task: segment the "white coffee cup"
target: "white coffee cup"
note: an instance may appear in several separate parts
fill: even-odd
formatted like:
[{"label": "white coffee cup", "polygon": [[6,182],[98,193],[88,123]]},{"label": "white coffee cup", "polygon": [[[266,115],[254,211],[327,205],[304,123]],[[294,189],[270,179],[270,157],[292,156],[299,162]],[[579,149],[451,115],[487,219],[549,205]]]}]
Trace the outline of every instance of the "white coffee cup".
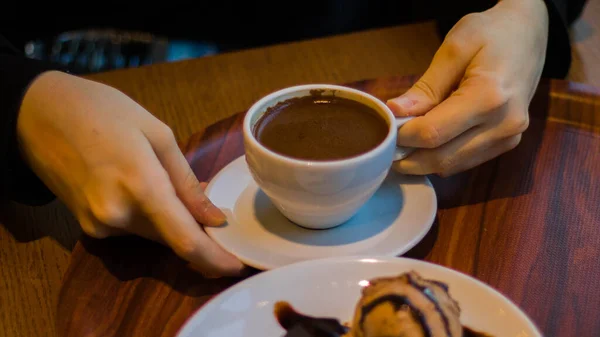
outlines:
[{"label": "white coffee cup", "polygon": [[[272,93],[257,101],[248,111],[243,122],[243,132],[246,160],[253,178],[262,190],[270,199],[274,205],[286,218],[303,227],[314,229],[323,229],[335,227],[349,220],[368,200],[381,185],[394,161],[403,159],[411,152],[411,148],[401,148],[396,146],[397,128],[412,118],[396,118],[388,107],[380,100],[362,91],[342,86],[322,84],[313,84],[289,87]],[[326,161],[315,161],[296,159],[273,152],[258,142],[253,133],[254,125],[268,108],[288,99],[296,97],[309,96],[313,90],[320,90],[322,95],[333,95],[362,103],[372,108],[384,118],[389,127],[388,135],[378,146],[363,154],[346,159]]]}]

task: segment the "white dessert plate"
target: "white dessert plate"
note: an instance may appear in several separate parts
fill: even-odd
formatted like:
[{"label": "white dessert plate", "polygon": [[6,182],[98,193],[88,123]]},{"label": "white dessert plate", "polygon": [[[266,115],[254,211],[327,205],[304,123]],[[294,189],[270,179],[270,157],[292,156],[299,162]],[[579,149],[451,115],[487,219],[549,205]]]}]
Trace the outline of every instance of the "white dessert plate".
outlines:
[{"label": "white dessert plate", "polygon": [[211,300],[192,316],[179,331],[178,337],[228,337],[283,336],[286,332],[279,325],[273,313],[274,303],[278,301],[287,301],[299,312],[313,316],[338,318],[342,323],[351,321],[355,306],[360,297],[361,289],[369,279],[385,276],[393,276],[413,270],[426,278],[438,280],[448,284],[450,295],[460,304],[462,324],[472,329],[498,337],[539,337],[541,333],[527,316],[512,302],[497,291],[485,284],[465,274],[434,264],[414,259],[387,257],[338,257],[332,258],[306,261],[264,272],[249,278],[233,286]]},{"label": "white dessert plate", "polygon": [[280,213],[251,177],[244,155],[226,166],[211,180],[205,192],[212,202],[227,214],[227,223],[219,227],[206,227],[205,230],[212,239],[247,265],[264,270],[271,269],[302,261],[329,257],[362,255],[397,256],[406,252],[417,244],[429,231],[434,221],[437,208],[436,194],[430,182],[426,177],[406,176],[391,171],[381,186],[371,199],[348,222],[330,229],[317,230],[303,228],[291,222]]}]

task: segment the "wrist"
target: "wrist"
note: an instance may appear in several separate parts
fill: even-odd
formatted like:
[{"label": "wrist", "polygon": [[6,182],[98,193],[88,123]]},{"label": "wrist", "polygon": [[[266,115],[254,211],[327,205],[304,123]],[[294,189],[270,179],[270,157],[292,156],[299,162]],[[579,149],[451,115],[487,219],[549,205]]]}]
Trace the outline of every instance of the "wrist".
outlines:
[{"label": "wrist", "polygon": [[68,75],[60,71],[50,70],[41,73],[32,80],[26,89],[24,93],[17,117],[15,134],[16,142],[15,150],[21,159],[29,166],[31,166],[31,155],[28,146],[30,140],[38,136],[38,130],[45,128],[39,126],[48,118],[52,119],[59,117],[52,113],[56,110],[54,107],[66,98],[59,88],[61,79]]},{"label": "wrist", "polygon": [[520,24],[523,26],[527,26],[527,30],[535,35],[536,40],[545,43],[548,37],[549,15],[545,0],[499,0],[496,6],[495,6],[489,11],[498,13],[516,24]]},{"label": "wrist", "polygon": [[30,122],[30,115],[41,109],[46,111],[51,110],[51,108],[64,102],[69,92],[65,87],[65,82],[71,75],[60,71],[50,70],[40,74],[33,79],[25,91],[19,110],[17,122],[17,135],[20,137],[24,127]]},{"label": "wrist", "polygon": [[507,10],[511,11],[516,14],[525,16],[525,19],[531,20],[535,20],[544,24],[548,24],[548,12],[547,5],[545,0],[499,0],[496,6],[501,7]]}]

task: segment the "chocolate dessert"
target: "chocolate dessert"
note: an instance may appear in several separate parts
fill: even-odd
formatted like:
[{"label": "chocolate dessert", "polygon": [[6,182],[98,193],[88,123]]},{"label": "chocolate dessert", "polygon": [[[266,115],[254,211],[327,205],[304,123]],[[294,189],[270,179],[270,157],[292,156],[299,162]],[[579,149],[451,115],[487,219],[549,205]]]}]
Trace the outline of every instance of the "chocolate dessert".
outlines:
[{"label": "chocolate dessert", "polygon": [[447,284],[438,281],[425,279],[415,272],[411,271],[395,277],[384,277],[371,280],[369,285],[363,288],[362,295],[355,308],[354,315],[350,327],[343,326],[338,320],[331,318],[309,316],[298,312],[289,304],[285,302],[278,302],[275,307],[275,315],[279,323],[287,332],[285,337],[491,337],[486,334],[474,331],[462,325],[460,321],[460,305],[450,296]]}]

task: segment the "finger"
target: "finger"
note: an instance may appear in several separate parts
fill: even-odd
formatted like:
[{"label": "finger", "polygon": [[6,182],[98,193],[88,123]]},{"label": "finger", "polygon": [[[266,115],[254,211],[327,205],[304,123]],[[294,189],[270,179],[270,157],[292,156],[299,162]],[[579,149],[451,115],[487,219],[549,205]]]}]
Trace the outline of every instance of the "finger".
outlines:
[{"label": "finger", "polygon": [[139,160],[143,162],[146,169],[138,173],[132,181],[134,188],[131,193],[139,203],[141,211],[153,225],[159,235],[174,251],[178,255],[209,274],[228,275],[239,275],[245,266],[234,256],[224,250],[207,236],[197,223],[190,212],[179,198],[166,172],[161,165],[157,157],[151,154],[147,156],[140,155]]},{"label": "finger", "polygon": [[171,131],[166,126],[165,129],[158,128],[153,132],[145,132],[146,136],[150,142],[161,164],[167,172],[178,196],[194,217],[198,222],[208,226],[218,226],[223,224],[226,220],[225,214],[209,200],[204,193],[202,186],[196,177],[189,164],[181,152]]},{"label": "finger", "polygon": [[481,76],[465,79],[459,88],[452,95],[429,111],[426,115],[417,117],[403,125],[398,131],[397,143],[401,146],[424,148],[435,148],[440,146],[470,129],[485,122],[489,117],[501,115],[506,108],[507,97],[495,80]]},{"label": "finger", "polygon": [[441,173],[441,176],[446,177],[465,171],[478,166],[503,154],[515,148],[521,142],[521,134],[513,136],[501,140],[484,150],[479,152],[475,155],[469,156],[464,156],[465,158],[457,160],[455,166],[449,168]]},{"label": "finger", "polygon": [[205,191],[208,184],[208,183],[205,182],[201,182],[200,184],[200,188],[203,192]]},{"label": "finger", "polygon": [[121,236],[128,235],[131,234],[122,229],[118,228],[110,227],[106,225],[101,223],[100,221],[89,216],[83,216],[78,220],[83,231],[88,235],[94,238],[101,239],[113,236]]},{"label": "finger", "polygon": [[423,75],[407,92],[400,96],[387,101],[388,106],[396,116],[402,117],[423,115],[446,98],[459,83],[462,78],[469,63],[477,52],[479,45],[477,41],[466,39],[459,33],[449,34],[436,53],[429,67]]},{"label": "finger", "polygon": [[126,222],[118,221],[119,222],[110,221],[106,222],[108,219],[100,220],[104,217],[97,216],[108,212],[98,212],[98,208],[91,210],[85,215],[79,217],[82,229],[89,235],[96,238],[105,238],[111,236],[122,236],[134,234],[159,243],[166,245],[166,242],[161,238],[145,215],[138,211],[133,211],[133,209],[129,212]]},{"label": "finger", "polygon": [[138,210],[135,215],[133,215],[130,223],[128,224],[127,229],[128,232],[139,236],[159,243],[165,245],[169,245],[161,236],[159,232],[157,232],[156,227],[152,223],[150,219],[140,210]]},{"label": "finger", "polygon": [[208,237],[198,226],[195,220],[175,194],[163,191],[150,196],[147,202],[143,203],[143,208],[150,220],[154,223],[159,234],[172,249],[180,256],[195,265],[200,269],[210,274],[229,275],[237,275],[243,270],[243,264],[232,255],[226,252]]},{"label": "finger", "polygon": [[521,138],[520,134],[512,136],[505,136],[497,134],[497,130],[492,127],[488,127],[480,126],[469,131],[450,142],[438,148],[432,149],[420,149],[404,160],[395,162],[392,168],[401,173],[415,175],[438,174],[442,176],[449,176],[467,170],[496,157],[503,153],[508,151],[517,146]]}]

